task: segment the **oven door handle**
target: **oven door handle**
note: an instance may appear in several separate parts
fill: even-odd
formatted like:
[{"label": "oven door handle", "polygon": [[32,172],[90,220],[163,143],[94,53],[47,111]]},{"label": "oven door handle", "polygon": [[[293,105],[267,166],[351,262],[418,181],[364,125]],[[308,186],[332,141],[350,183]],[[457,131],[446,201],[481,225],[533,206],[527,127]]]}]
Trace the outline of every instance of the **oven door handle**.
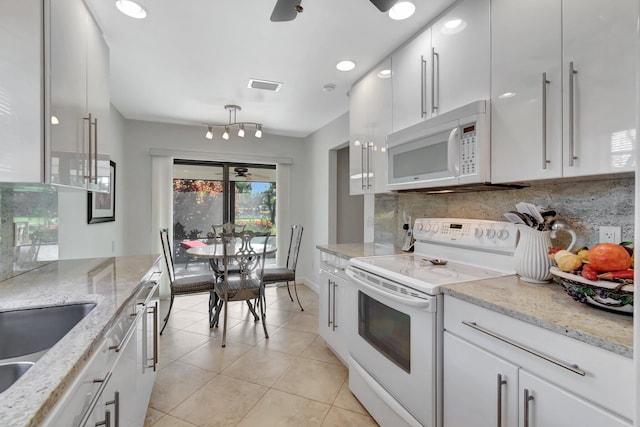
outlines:
[{"label": "oven door handle", "polygon": [[408,298],[397,296],[391,293],[383,291],[376,287],[371,285],[357,277],[351,270],[347,269],[346,273],[355,283],[358,286],[381,297],[418,309],[426,309],[430,312],[435,312],[436,308],[432,301],[419,298]]}]

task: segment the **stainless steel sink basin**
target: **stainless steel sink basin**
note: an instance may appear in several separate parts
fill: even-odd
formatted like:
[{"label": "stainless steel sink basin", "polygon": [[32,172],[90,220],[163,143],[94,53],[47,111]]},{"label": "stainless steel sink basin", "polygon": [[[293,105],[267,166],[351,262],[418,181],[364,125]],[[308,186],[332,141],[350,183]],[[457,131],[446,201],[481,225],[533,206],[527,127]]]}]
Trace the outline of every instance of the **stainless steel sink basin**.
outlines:
[{"label": "stainless steel sink basin", "polygon": [[97,305],[94,303],[80,303],[55,306],[20,309],[10,311],[0,312],[0,360],[13,358],[39,352],[51,348]]},{"label": "stainless steel sink basin", "polygon": [[32,362],[14,362],[12,363],[0,364],[0,393],[4,392],[7,389],[14,383],[30,368],[35,364]]}]

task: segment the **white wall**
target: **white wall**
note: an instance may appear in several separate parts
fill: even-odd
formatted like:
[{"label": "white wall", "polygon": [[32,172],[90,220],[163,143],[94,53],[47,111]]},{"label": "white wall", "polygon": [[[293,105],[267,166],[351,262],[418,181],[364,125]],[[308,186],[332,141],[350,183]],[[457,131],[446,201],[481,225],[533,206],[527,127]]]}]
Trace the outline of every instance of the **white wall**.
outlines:
[{"label": "white wall", "polygon": [[128,173],[123,161],[124,155],[124,128],[125,120],[115,108],[111,107],[108,134],[108,141],[101,141],[101,152],[109,154],[111,159],[116,163],[116,221],[92,224],[87,224],[87,213],[88,193],[83,191],[58,189],[59,239],[59,259],[67,259],[116,256],[124,254],[126,250],[124,237],[127,220],[123,203],[125,199],[125,192]]},{"label": "white wall", "polygon": [[305,204],[306,213],[301,214],[307,218],[301,251],[306,257],[299,259],[298,270],[302,272],[312,286],[318,291],[318,287],[316,283],[316,272],[319,268],[319,257],[318,252],[315,248],[317,244],[329,244],[329,212],[330,206],[329,181],[329,150],[339,147],[349,140],[349,114],[345,113],[307,137],[305,141],[307,152],[306,174],[311,178],[306,194],[309,202]]},{"label": "white wall", "polygon": [[296,223],[306,224],[308,220],[303,216],[303,211],[296,206],[304,202],[308,175],[303,165],[306,160],[306,147],[302,139],[265,134],[261,140],[248,136],[243,139],[232,136],[228,142],[217,138],[212,141],[204,139],[206,128],[202,126],[193,126],[126,120],[124,132],[125,144],[124,150],[125,154],[124,166],[128,172],[122,213],[127,216],[126,231],[126,254],[159,253],[161,249],[152,243],[157,232],[152,225],[152,210],[151,159],[150,150],[167,150],[180,153],[182,158],[201,158],[203,153],[212,161],[217,157],[223,160],[246,161],[249,155],[252,162],[259,162],[262,157],[267,164],[273,158],[291,158],[289,196],[291,208],[286,216],[291,224]]}]

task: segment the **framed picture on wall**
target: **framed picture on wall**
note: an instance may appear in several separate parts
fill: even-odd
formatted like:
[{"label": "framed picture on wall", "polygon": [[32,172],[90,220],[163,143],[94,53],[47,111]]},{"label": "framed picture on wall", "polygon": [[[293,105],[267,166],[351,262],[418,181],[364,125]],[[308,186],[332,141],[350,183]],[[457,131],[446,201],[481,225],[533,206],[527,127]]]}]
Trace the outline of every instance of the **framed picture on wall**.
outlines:
[{"label": "framed picture on wall", "polygon": [[88,192],[88,224],[97,223],[115,221],[115,202],[116,180],[116,163],[110,160],[110,171],[108,179],[104,179],[100,184],[105,186],[105,188],[109,188],[109,193],[95,192]]}]

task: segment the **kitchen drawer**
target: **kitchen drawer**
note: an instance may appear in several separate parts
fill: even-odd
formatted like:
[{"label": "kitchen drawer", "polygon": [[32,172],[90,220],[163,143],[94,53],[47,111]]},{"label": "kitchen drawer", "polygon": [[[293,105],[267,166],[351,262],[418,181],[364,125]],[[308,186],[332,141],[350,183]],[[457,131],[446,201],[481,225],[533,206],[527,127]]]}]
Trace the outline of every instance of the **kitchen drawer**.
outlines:
[{"label": "kitchen drawer", "polygon": [[445,295],[444,324],[445,330],[535,374],[544,379],[626,418],[632,419],[634,405],[633,394],[633,360],[625,357],[497,312]]}]

